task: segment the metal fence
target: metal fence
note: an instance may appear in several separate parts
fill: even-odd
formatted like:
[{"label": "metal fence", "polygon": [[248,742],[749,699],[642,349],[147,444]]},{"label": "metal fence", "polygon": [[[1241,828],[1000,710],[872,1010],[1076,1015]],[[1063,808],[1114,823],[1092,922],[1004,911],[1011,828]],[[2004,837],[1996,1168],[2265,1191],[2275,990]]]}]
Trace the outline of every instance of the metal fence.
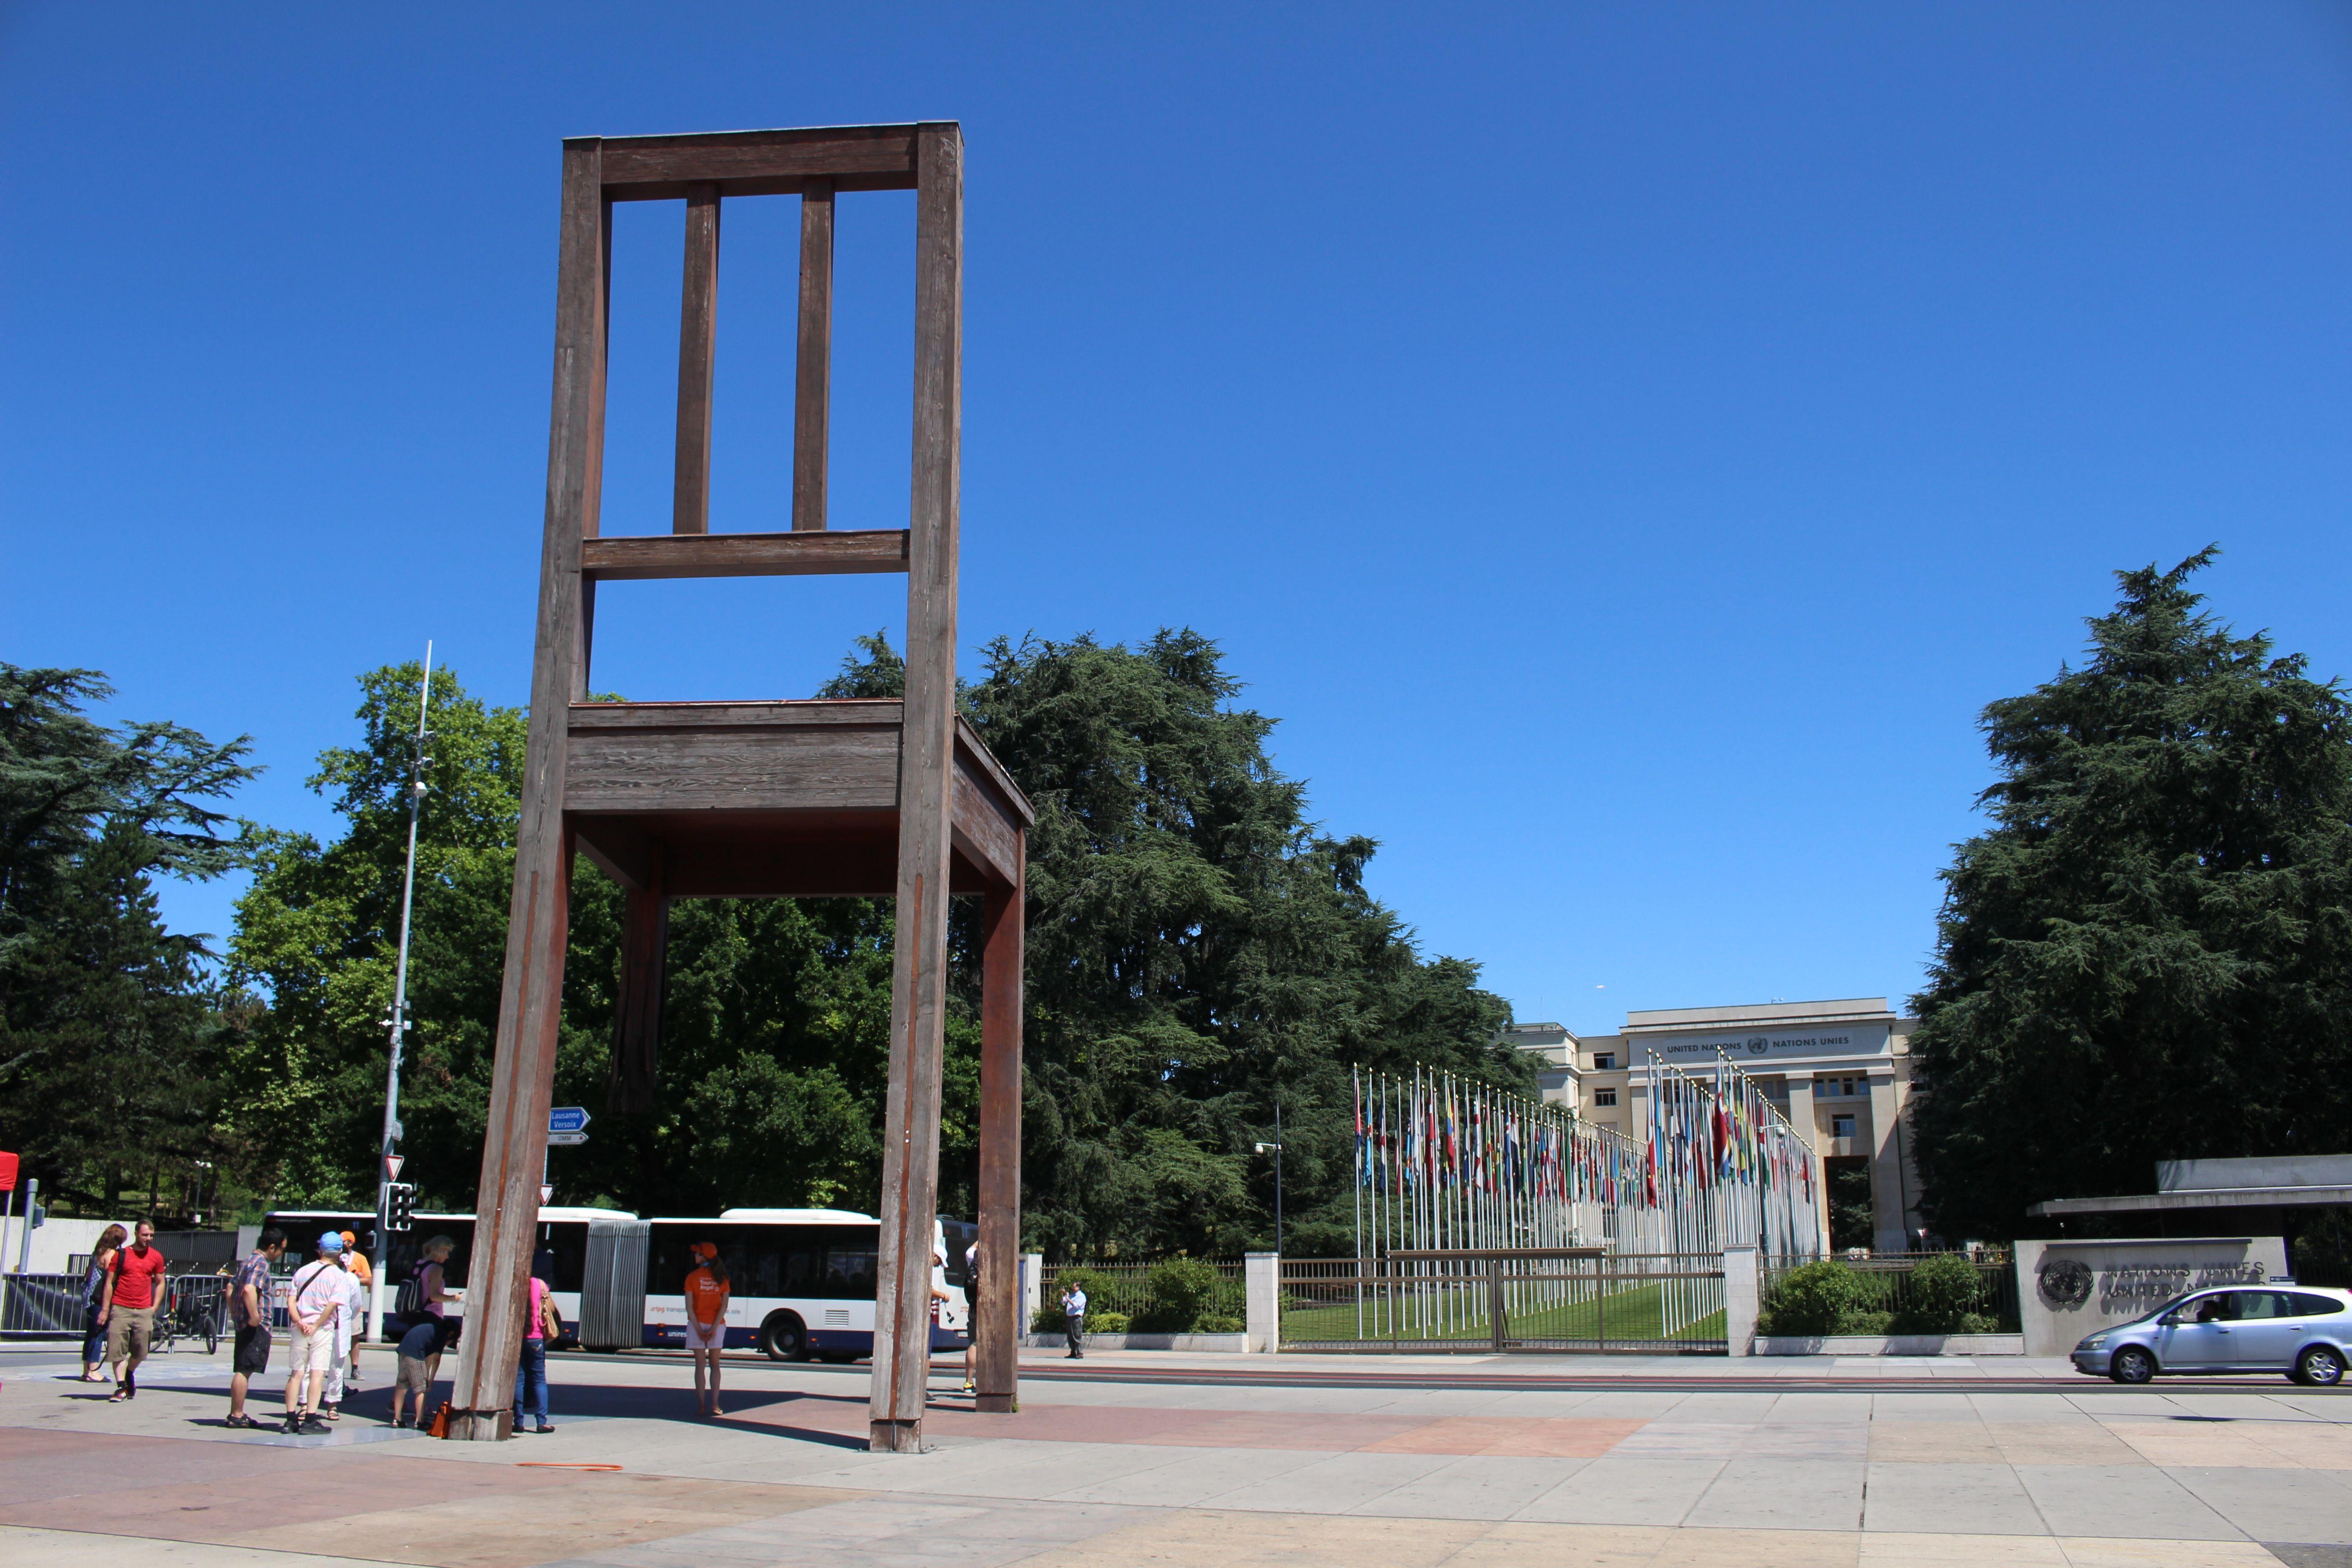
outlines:
[{"label": "metal fence", "polygon": [[[1074,1263],[1052,1266],[1045,1268],[1040,1300],[1040,1325],[1057,1331],[1061,1327],[1060,1290],[1073,1275],[1083,1279],[1088,1297],[1088,1321],[1090,1327],[1105,1313],[1120,1314],[1130,1325],[1151,1321],[1157,1303],[1150,1277],[1160,1263],[1123,1262],[1119,1263]],[[1217,1272],[1217,1283],[1200,1317],[1245,1321],[1244,1264],[1237,1260],[1196,1259]]]},{"label": "metal fence", "polygon": [[1612,1254],[1594,1247],[1398,1251],[1378,1258],[1282,1261],[1280,1337],[1285,1350],[1347,1350],[1720,1353],[1727,1350],[1720,1254]]},{"label": "metal fence", "polygon": [[[86,1333],[81,1274],[11,1274],[0,1275],[0,1337],[80,1339]],[[204,1319],[212,1316],[217,1333],[226,1331],[226,1289],[228,1280],[212,1273],[171,1276],[167,1282],[168,1302],[181,1332],[201,1336]]]},{"label": "metal fence", "polygon": [[1918,1304],[1913,1279],[1918,1266],[1934,1258],[1961,1258],[1977,1269],[1977,1298],[1970,1310],[1995,1322],[1991,1332],[2014,1333],[2021,1331],[2013,1258],[2008,1251],[1987,1248],[1972,1253],[1883,1252],[1828,1258],[1778,1256],[1766,1258],[1762,1301],[1768,1310],[1782,1280],[1798,1268],[1826,1262],[1840,1264],[1852,1273],[1860,1287],[1861,1312],[1874,1318],[1884,1314],[1888,1323],[1866,1329],[1870,1332],[1903,1332],[1904,1316]]}]

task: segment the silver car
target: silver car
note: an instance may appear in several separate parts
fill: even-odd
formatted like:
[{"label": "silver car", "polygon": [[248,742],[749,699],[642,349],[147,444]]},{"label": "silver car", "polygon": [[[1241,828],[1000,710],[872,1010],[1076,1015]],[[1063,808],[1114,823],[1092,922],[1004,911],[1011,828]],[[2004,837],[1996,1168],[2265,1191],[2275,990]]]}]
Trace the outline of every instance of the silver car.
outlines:
[{"label": "silver car", "polygon": [[2144,1318],[2095,1332],[2080,1342],[2070,1358],[2077,1371],[2126,1384],[2144,1384],[2158,1373],[2284,1373],[2292,1381],[2309,1386],[2336,1386],[2343,1381],[2352,1352],[2352,1292],[2274,1281],[2261,1288],[2239,1287],[2196,1291],[2179,1297]]}]

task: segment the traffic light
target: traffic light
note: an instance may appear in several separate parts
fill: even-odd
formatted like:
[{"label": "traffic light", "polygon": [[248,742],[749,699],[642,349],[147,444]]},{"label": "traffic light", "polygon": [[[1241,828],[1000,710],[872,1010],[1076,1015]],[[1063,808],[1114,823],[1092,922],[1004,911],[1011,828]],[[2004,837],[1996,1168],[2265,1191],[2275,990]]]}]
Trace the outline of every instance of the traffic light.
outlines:
[{"label": "traffic light", "polygon": [[413,1227],[413,1209],[415,1189],[414,1184],[395,1183],[387,1184],[386,1228],[394,1233],[410,1231]]}]

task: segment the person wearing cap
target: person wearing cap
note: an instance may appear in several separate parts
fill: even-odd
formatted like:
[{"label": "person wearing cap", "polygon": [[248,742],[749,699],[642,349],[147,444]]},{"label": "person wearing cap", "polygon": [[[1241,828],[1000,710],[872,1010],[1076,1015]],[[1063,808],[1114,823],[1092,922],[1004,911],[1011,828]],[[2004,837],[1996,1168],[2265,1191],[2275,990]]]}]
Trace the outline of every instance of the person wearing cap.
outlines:
[{"label": "person wearing cap", "polygon": [[344,1258],[345,1265],[358,1284],[360,1301],[348,1355],[345,1381],[349,1388],[357,1389],[362,1384],[360,1356],[364,1342],[363,1332],[373,1294],[373,1266],[364,1250],[359,1247],[355,1232],[345,1230],[341,1233],[345,1246]]},{"label": "person wearing cap", "polygon": [[[694,1362],[698,1415],[720,1416],[720,1362],[726,1332],[726,1317],[731,1293],[728,1272],[714,1243],[698,1240],[688,1248],[698,1265],[686,1279],[683,1289],[686,1309],[685,1341]],[[708,1391],[704,1388],[707,1367]]]},{"label": "person wearing cap", "polygon": [[327,1430],[319,1414],[324,1379],[333,1359],[337,1320],[343,1311],[346,1275],[338,1259],[344,1247],[340,1234],[327,1231],[317,1239],[317,1258],[295,1275],[289,1284],[289,1318],[293,1335],[289,1376],[285,1397],[287,1433]]}]

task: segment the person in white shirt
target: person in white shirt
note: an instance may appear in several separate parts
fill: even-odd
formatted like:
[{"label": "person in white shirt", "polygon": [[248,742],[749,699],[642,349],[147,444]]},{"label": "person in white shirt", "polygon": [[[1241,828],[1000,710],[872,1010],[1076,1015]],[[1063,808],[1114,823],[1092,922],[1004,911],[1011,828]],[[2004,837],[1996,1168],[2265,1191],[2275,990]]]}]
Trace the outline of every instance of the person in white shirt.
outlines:
[{"label": "person in white shirt", "polygon": [[342,1290],[341,1307],[335,1321],[335,1348],[323,1382],[323,1413],[329,1421],[340,1419],[340,1405],[347,1384],[357,1386],[351,1371],[355,1330],[363,1322],[367,1301],[366,1289],[350,1267],[351,1248],[347,1246],[335,1255]]},{"label": "person in white shirt", "polygon": [[285,1396],[286,1429],[289,1434],[328,1430],[318,1415],[323,1381],[333,1359],[338,1318],[343,1316],[345,1274],[336,1258],[343,1248],[340,1235],[331,1231],[319,1237],[316,1259],[296,1273],[289,1284],[289,1318],[292,1337],[289,1376]]}]

